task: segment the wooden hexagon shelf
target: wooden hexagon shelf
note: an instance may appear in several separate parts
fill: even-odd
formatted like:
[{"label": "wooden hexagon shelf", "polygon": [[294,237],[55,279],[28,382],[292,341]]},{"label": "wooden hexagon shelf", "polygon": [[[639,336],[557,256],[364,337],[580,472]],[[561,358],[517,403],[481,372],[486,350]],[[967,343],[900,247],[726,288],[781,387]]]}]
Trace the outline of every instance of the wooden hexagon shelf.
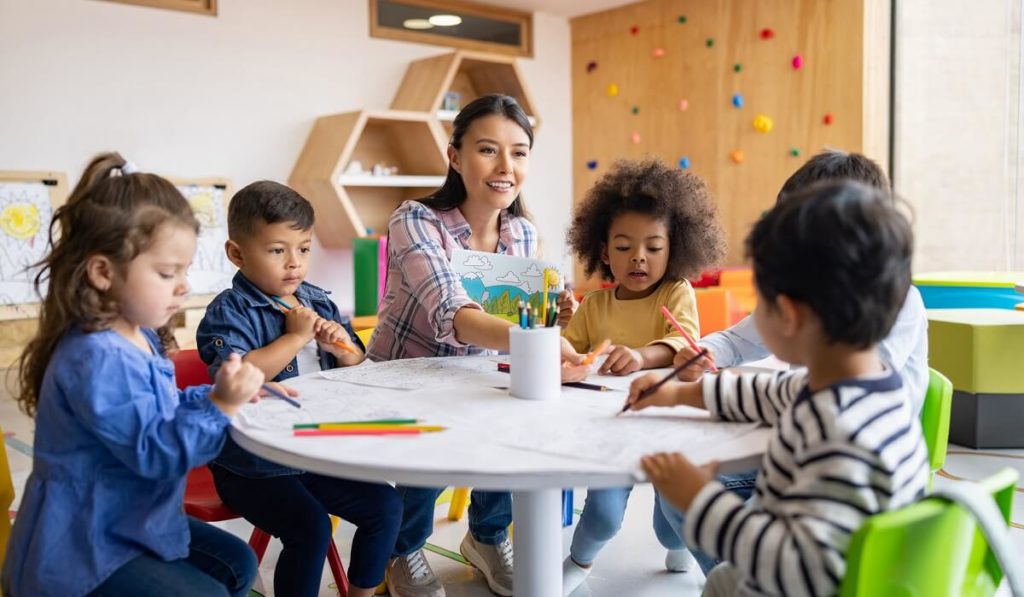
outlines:
[{"label": "wooden hexagon shelf", "polygon": [[[313,203],[316,213],[316,232],[321,244],[331,248],[349,248],[354,238],[367,236],[368,229],[385,232],[391,212],[404,200],[423,197],[440,186],[447,172],[446,137],[437,120],[428,113],[395,110],[373,111],[366,110],[325,116],[317,119],[289,179],[289,184]],[[396,175],[348,174],[352,161],[358,161],[367,171],[377,164],[398,167]]]},{"label": "wooden hexagon shelf", "polygon": [[422,111],[434,115],[449,129],[457,111],[442,110],[445,92],[451,91],[460,93],[463,106],[480,96],[492,93],[500,93],[515,97],[530,118],[534,127],[539,126],[539,119],[534,109],[534,104],[516,60],[511,57],[460,50],[451,53],[415,61],[409,65],[392,104],[392,109]]}]

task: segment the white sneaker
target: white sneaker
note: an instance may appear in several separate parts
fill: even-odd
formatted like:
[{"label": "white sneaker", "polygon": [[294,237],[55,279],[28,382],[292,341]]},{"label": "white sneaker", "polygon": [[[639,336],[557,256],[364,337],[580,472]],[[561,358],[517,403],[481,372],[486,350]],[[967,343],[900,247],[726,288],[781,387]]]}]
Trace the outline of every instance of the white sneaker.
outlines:
[{"label": "white sneaker", "polygon": [[391,597],[445,597],[445,589],[432,570],[421,549],[408,555],[395,558],[389,564],[386,576],[386,584]]},{"label": "white sneaker", "polygon": [[669,572],[678,573],[687,572],[694,568],[696,560],[688,549],[685,548],[680,550],[667,550],[665,561],[665,567]]},{"label": "white sneaker", "polygon": [[563,596],[567,597],[573,593],[584,581],[591,571],[592,567],[583,567],[576,563],[571,556],[564,559],[562,572],[563,582]]},{"label": "white sneaker", "polygon": [[479,543],[467,532],[460,546],[460,552],[471,564],[483,573],[491,591],[504,597],[513,597],[513,549],[511,541],[506,538],[503,542],[496,545],[490,545]]}]

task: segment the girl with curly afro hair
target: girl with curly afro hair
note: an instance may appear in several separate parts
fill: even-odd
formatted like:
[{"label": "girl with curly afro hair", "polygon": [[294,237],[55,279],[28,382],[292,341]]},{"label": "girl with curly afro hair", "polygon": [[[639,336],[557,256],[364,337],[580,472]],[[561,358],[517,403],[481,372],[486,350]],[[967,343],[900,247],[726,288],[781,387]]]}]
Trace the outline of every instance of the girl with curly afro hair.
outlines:
[{"label": "girl with curly afro hair", "polygon": [[[727,247],[717,209],[704,182],[698,176],[655,160],[619,162],[595,184],[576,209],[568,237],[569,244],[588,275],[598,273],[618,284],[589,294],[570,321],[563,334],[578,352],[590,351],[607,339],[612,340],[599,373],[626,375],[641,369],[667,367],[687,340],[661,315],[661,307],[666,306],[692,338],[700,337],[694,290],[687,280],[723,259]],[[588,491],[586,503],[563,568],[565,595],[582,583],[599,551],[619,530],[631,487]],[[694,560],[655,503],[655,533],[667,549],[666,566],[670,571],[686,571]]]}]

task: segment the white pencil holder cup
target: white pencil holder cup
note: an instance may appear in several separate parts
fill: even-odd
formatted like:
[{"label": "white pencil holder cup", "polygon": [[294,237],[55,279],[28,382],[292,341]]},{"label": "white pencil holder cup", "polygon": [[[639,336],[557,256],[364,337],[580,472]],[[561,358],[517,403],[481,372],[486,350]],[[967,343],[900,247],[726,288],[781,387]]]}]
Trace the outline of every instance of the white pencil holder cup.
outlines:
[{"label": "white pencil holder cup", "polygon": [[510,393],[513,397],[530,400],[544,400],[557,398],[560,394],[561,388],[560,328],[556,326],[530,329],[515,327],[510,328],[510,346],[511,376]]}]

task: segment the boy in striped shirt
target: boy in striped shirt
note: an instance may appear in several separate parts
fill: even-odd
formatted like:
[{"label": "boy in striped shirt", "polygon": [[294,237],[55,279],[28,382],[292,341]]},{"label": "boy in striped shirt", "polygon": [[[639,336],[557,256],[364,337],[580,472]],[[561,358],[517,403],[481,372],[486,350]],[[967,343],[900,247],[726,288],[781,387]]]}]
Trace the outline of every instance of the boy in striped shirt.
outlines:
[{"label": "boy in striped shirt", "polygon": [[771,374],[737,375],[726,372],[692,383],[670,382],[639,402],[638,394],[658,381],[658,375],[648,375],[633,382],[627,402],[631,409],[682,404],[708,409],[713,416],[734,421],[761,421],[776,430],[763,457],[754,497],[746,504],[714,479],[714,464],[697,467],[679,454],[658,454],[644,458],[642,467],[665,500],[686,513],[685,534],[687,542],[724,561],[709,574],[704,595],[765,594],[810,595],[836,594],[845,570],[845,553],[851,536],[868,516],[910,504],[924,494],[928,475],[927,450],[899,376],[877,355],[876,344],[889,333],[909,288],[912,238],[909,224],[882,192],[850,181],[825,183],[787,197],[757,223],[747,239],[747,253],[752,259],[759,301],[754,320],[767,347],[786,362],[805,365],[806,369]]}]

